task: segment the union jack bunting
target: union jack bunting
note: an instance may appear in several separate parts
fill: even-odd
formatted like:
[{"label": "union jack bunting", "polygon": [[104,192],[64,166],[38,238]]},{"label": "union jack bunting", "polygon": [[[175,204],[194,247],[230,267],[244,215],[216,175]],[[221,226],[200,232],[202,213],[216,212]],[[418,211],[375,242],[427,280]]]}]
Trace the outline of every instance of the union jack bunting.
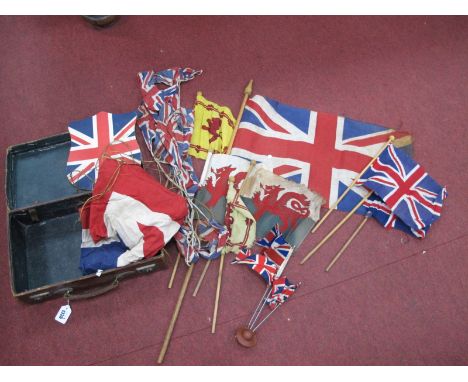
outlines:
[{"label": "union jack bunting", "polygon": [[[202,72],[188,68],[171,68],[160,72],[146,71],[139,73],[139,77],[143,101],[138,110],[137,126],[141,129],[145,142],[154,159],[163,163],[168,164],[181,192],[191,205],[191,200],[194,196],[198,188],[198,179],[194,171],[191,158],[188,154],[193,128],[193,109],[182,108],[180,100],[180,84],[193,78]],[[174,237],[180,252],[184,255],[186,263],[189,264],[198,260],[200,245],[200,241],[195,231],[193,219],[194,215],[192,207],[190,207],[190,211],[184,223]],[[156,86],[161,83],[169,86],[164,89],[160,89]]]},{"label": "union jack bunting", "polygon": [[103,154],[113,158],[119,158],[127,162],[133,162],[140,163],[141,157],[140,149],[136,140],[135,131],[136,113],[132,112],[123,114],[113,114],[105,112],[100,112],[97,114],[82,120],[71,122],[68,128],[71,140],[71,145],[67,165],[67,177],[71,183],[84,190],[92,190],[95,182],[98,177],[99,168],[98,163]]},{"label": "union jack bunting", "polygon": [[296,290],[298,286],[290,283],[288,279],[284,275],[273,281],[271,294],[267,299],[267,303],[272,310],[277,306],[287,301],[287,299],[293,295]]},{"label": "union jack bunting", "polygon": [[259,254],[249,256],[242,260],[232,262],[235,264],[245,264],[251,269],[260,275],[264,279],[266,283],[270,285],[273,281],[278,270],[278,267],[270,260],[266,256]]},{"label": "union jack bunting", "polygon": [[[188,68],[180,69],[168,69],[160,72],[148,71],[139,73],[143,102],[138,109],[138,116],[137,125],[142,131],[147,147],[154,156],[167,163],[173,168],[173,172],[177,174],[190,195],[195,195],[198,181],[194,171],[191,158],[188,154],[193,128],[193,110],[181,107],[180,100],[180,83],[191,79],[202,72]],[[161,90],[156,86],[159,82],[170,86]]]},{"label": "union jack bunting", "polygon": [[372,190],[377,194],[394,214],[413,230],[421,230],[428,227],[441,216],[442,202],[446,196],[446,189],[438,184],[434,179],[430,177],[424,169],[411,158],[401,150],[389,145],[360,179],[360,183]]},{"label": "union jack bunting", "polygon": [[279,225],[275,224],[271,231],[262,239],[256,242],[256,244],[264,248],[261,253],[268,257],[271,261],[272,260],[279,268],[287,258],[292,252],[292,248],[290,244],[288,244],[279,229]]},{"label": "union jack bunting", "polygon": [[218,223],[213,219],[211,219],[208,224],[203,224],[200,220],[197,229],[199,238],[201,242],[198,250],[198,254],[204,258],[208,260],[212,260],[218,258],[221,254],[222,249],[224,248],[227,242],[229,235],[228,229],[224,226]]},{"label": "union jack bunting", "polygon": [[[232,154],[261,163],[276,174],[298,183],[302,183],[327,199],[327,206],[330,207],[388,139],[390,135],[396,136],[396,143],[400,146],[408,146],[411,142],[411,137],[406,133],[399,133],[383,127],[358,121],[345,117],[288,106],[268,98],[256,95],[247,102],[233,146]],[[355,207],[346,196],[337,208],[347,211]],[[365,195],[365,189],[356,186],[350,194]]]}]

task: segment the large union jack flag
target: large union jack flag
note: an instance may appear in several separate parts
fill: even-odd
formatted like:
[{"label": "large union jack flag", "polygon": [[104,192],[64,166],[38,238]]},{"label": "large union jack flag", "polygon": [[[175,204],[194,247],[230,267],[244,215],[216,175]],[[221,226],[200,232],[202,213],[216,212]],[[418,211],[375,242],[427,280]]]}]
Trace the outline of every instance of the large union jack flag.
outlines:
[{"label": "large union jack flag", "polygon": [[232,263],[235,264],[245,264],[251,269],[260,275],[264,279],[266,283],[270,285],[273,281],[278,270],[278,266],[265,256],[260,254],[256,254],[247,257],[241,260],[237,260]]},{"label": "large union jack flag", "polygon": [[[295,182],[304,184],[327,199],[328,206],[332,205],[340,195],[377,152],[393,133],[396,137],[397,144],[402,146],[411,144],[411,137],[406,133],[398,133],[391,129],[350,119],[345,117],[288,106],[268,98],[257,95],[248,100],[233,146],[232,154],[263,163],[275,173]],[[337,208],[348,211],[355,206],[347,195]],[[365,196],[366,191],[361,187],[355,187],[350,194]]]},{"label": "large union jack flag", "polygon": [[372,190],[377,194],[394,214],[413,230],[422,230],[428,227],[441,216],[442,202],[446,196],[446,189],[438,184],[424,169],[403,151],[389,145],[382,153],[373,164],[363,175],[360,181],[363,185]]},{"label": "large union jack flag", "polygon": [[68,128],[71,140],[71,145],[67,165],[67,176],[70,182],[81,189],[88,190],[92,190],[94,184],[98,177],[98,162],[102,155],[105,154],[114,158],[120,158],[127,162],[135,162],[140,163],[141,157],[140,149],[135,136],[136,112],[132,112],[123,114],[113,114],[105,112],[101,112],[88,118],[70,123]]}]

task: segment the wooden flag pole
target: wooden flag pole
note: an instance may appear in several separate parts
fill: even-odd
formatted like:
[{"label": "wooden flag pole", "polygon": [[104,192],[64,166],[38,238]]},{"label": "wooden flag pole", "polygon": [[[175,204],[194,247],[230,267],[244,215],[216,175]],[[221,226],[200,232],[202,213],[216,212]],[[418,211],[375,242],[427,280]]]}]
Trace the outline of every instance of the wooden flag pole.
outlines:
[{"label": "wooden flag pole", "polygon": [[370,191],[348,214],[322,239],[315,247],[312,251],[311,251],[304,257],[300,263],[300,264],[304,264],[311,256],[315,254],[322,245],[344,224],[362,204],[364,204],[367,199],[372,195],[373,191]]},{"label": "wooden flag pole", "polygon": [[344,198],[350,190],[354,187],[356,183],[361,177],[364,173],[375,161],[380,155],[396,138],[392,135],[388,140],[379,150],[376,154],[361,172],[360,174],[355,177],[353,181],[344,192],[340,196],[324,215],[314,226],[311,232],[314,233],[328,217],[331,213],[338,205]]},{"label": "wooden flag pole", "polygon": [[180,258],[180,256],[178,252],[176,255],[176,261],[174,265],[172,273],[169,281],[168,288],[169,289],[171,289],[173,284],[174,279],[177,271]]},{"label": "wooden flag pole", "polygon": [[[231,139],[227,150],[227,154],[231,153],[233,145],[245,107],[247,101],[252,93],[253,81],[251,79],[244,90],[244,97],[236,120],[236,124],[234,129],[232,133]],[[214,334],[216,330],[217,315],[218,311],[222,278],[223,267],[224,261],[224,252],[222,252],[220,259],[220,264],[218,274],[217,286],[215,300],[212,325],[212,334]],[[251,170],[256,162],[252,161],[243,184],[244,185],[245,181],[248,177]]]},{"label": "wooden flag pole", "polygon": [[[218,309],[220,296],[221,285],[224,260],[225,255],[223,250],[220,259],[220,264],[219,268],[217,285],[214,308],[212,326],[212,334],[214,334],[216,330],[216,326]],[[248,178],[256,164],[256,160],[252,160],[250,164],[245,178],[244,179],[241,187],[238,194],[240,196],[245,187],[246,182]],[[229,177],[229,182],[233,181],[233,177]]]},{"label": "wooden flag pole", "polygon": [[331,271],[330,270],[336,262],[341,256],[350,244],[360,231],[368,220],[371,215],[367,214],[357,227],[355,230],[342,247],[332,260],[325,270],[327,272]]},{"label": "wooden flag pole", "polygon": [[176,305],[168,328],[164,340],[160,353],[157,361],[160,365],[163,361],[168,348],[172,335],[181,307],[192,273],[195,264],[191,264],[188,268],[185,277],[182,287],[180,291]]},{"label": "wooden flag pole", "polygon": [[223,251],[220,257],[220,262],[218,276],[215,301],[213,316],[212,327],[211,332],[213,335],[216,331],[217,316],[219,303],[221,286],[223,269],[224,261],[224,257],[225,255]]},{"label": "wooden flag pole", "polygon": [[196,287],[194,291],[192,296],[195,298],[200,288],[203,281],[208,268],[211,262],[211,258],[210,260],[207,260],[199,279],[196,285]]},{"label": "wooden flag pole", "polygon": [[239,127],[240,121],[242,117],[246,103],[248,99],[252,93],[253,85],[253,80],[250,80],[245,89],[244,90],[244,97],[242,102],[241,105],[238,116],[237,116],[235,128],[233,130],[230,142],[228,147],[226,153],[229,154],[231,153],[233,144]]}]

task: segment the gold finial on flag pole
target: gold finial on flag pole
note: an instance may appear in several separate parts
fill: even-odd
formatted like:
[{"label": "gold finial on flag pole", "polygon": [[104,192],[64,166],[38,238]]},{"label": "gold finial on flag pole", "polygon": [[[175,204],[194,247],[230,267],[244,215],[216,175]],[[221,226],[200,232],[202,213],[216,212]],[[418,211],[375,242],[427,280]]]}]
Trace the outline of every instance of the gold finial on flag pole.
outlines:
[{"label": "gold finial on flag pole", "polygon": [[313,233],[315,232],[344,198],[347,194],[354,186],[364,173],[375,161],[380,155],[395,139],[395,138],[392,134],[387,141],[383,145],[376,154],[361,172],[355,177],[353,181],[334,203],[324,215],[314,226],[311,231]]},{"label": "gold finial on flag pole", "polygon": [[229,154],[231,153],[233,144],[239,127],[240,121],[242,117],[245,107],[246,103],[248,99],[251,95],[253,90],[253,80],[250,80],[245,89],[244,90],[244,96],[236,121],[235,127],[233,130],[230,142],[226,152]]}]

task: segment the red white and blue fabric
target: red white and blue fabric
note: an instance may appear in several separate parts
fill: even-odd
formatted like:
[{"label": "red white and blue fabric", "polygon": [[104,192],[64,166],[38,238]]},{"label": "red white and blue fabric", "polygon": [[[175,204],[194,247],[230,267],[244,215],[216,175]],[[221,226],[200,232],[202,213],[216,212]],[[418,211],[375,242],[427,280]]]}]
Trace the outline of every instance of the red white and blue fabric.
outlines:
[{"label": "red white and blue fabric", "polygon": [[229,232],[226,227],[218,223],[213,218],[209,222],[205,223],[198,221],[197,230],[199,241],[189,244],[190,233],[187,230],[186,226],[181,227],[175,237],[177,246],[180,253],[186,255],[190,258],[190,262],[194,263],[198,262],[200,256],[205,259],[209,260],[213,260],[219,257],[229,237]]},{"label": "red white and blue fabric", "polygon": [[[305,185],[327,199],[327,205],[331,206],[388,139],[391,134],[398,138],[409,137],[407,133],[399,133],[383,127],[331,114],[293,107],[268,98],[256,95],[247,102],[233,146],[232,154],[262,163],[273,172],[288,179]],[[347,195],[338,206],[338,209],[349,211],[354,206]],[[365,190],[357,186],[350,194],[365,195]]]},{"label": "red white and blue fabric", "polygon": [[85,190],[92,190],[94,184],[98,177],[99,168],[98,163],[103,154],[115,158],[119,158],[126,161],[140,163],[141,159],[140,149],[135,136],[136,112],[132,112],[123,114],[113,114],[105,112],[101,112],[97,114],[82,120],[71,122],[68,128],[71,141],[71,145],[67,165],[67,176],[70,182],[79,188]]},{"label": "red white and blue fabric", "polygon": [[248,257],[252,256],[253,253],[251,248],[248,248],[244,246],[245,247],[241,247],[236,255],[234,260],[230,262],[232,263],[230,264],[235,264],[236,262],[241,261],[247,258]]},{"label": "red white and blue fabric", "polygon": [[411,228],[407,225],[391,211],[391,209],[377,196],[374,193],[364,204],[362,208],[370,212],[372,217],[376,219],[383,227],[389,230],[393,228],[400,230],[408,234],[418,238],[425,238],[428,228],[427,227],[417,230]]},{"label": "red white and blue fabric", "polygon": [[382,153],[373,164],[362,176],[359,182],[369,189],[374,191],[378,195],[394,214],[413,230],[421,230],[430,227],[441,215],[442,203],[446,196],[446,189],[438,184],[423,168],[404,152],[390,144]]},{"label": "red white and blue fabric", "polygon": [[255,243],[264,249],[260,253],[266,256],[271,260],[272,260],[279,268],[292,252],[292,248],[290,244],[286,241],[279,229],[279,224],[277,223],[267,234],[265,237]]},{"label": "red white and blue fabric", "polygon": [[295,292],[298,286],[289,282],[289,281],[284,275],[273,281],[272,286],[272,290],[270,295],[267,299],[267,303],[271,309],[277,308],[277,306],[286,302],[288,298],[292,296]]},{"label": "red white and blue fabric", "polygon": [[188,212],[184,198],[167,189],[156,181],[138,165],[120,162],[113,159],[106,159],[101,162],[100,174],[93,191],[93,197],[90,202],[86,204],[82,213],[83,238],[80,265],[83,273],[92,273],[98,270],[124,266],[138,260],[156,255],[178,231]]},{"label": "red white and blue fabric", "polygon": [[[198,180],[194,172],[191,158],[188,154],[193,128],[193,110],[181,107],[180,96],[180,84],[191,79],[203,72],[187,68],[173,68],[158,72],[146,71],[139,73],[139,77],[143,101],[138,110],[138,116],[137,125],[142,131],[147,147],[153,155],[171,166],[174,173],[180,176],[185,187],[190,194],[194,195],[197,189]],[[162,84],[169,86],[164,89],[159,89],[156,84]]]},{"label": "red white and blue fabric", "polygon": [[[194,171],[192,160],[188,154],[193,128],[194,117],[192,109],[182,108],[180,98],[180,87],[181,83],[192,79],[203,72],[189,68],[171,68],[159,72],[149,71],[142,72],[138,75],[140,82],[143,101],[138,110],[137,126],[141,129],[146,145],[154,158],[170,166],[173,175],[178,185],[183,191],[184,197],[191,200],[198,189],[198,179]],[[193,225],[194,210],[190,209],[187,219],[182,225],[179,232],[175,237],[179,249],[185,257],[185,261],[189,264],[198,260],[197,246],[198,240]],[[163,84],[168,86],[167,88],[159,89],[157,84]]]},{"label": "red white and blue fabric", "polygon": [[241,260],[237,260],[232,263],[235,264],[245,264],[251,269],[262,277],[266,283],[270,285],[273,281],[278,270],[277,265],[265,256],[260,254],[256,254],[247,257]]}]

